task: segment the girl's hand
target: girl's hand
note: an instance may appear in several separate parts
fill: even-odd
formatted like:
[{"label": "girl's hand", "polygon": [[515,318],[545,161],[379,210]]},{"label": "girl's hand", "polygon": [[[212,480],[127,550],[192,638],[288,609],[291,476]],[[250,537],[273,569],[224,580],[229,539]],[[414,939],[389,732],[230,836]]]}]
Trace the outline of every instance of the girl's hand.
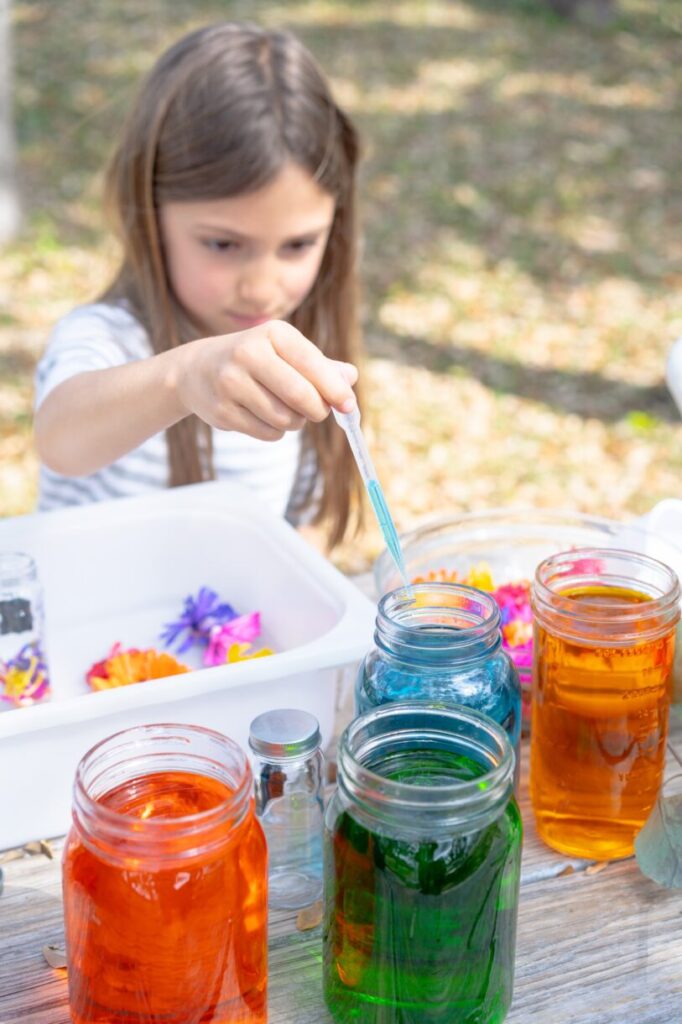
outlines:
[{"label": "girl's hand", "polygon": [[293,326],[283,321],[272,321],[239,333],[197,340],[177,349],[179,368],[176,384],[179,399],[187,413],[193,413],[212,426],[224,430],[235,430],[262,440],[279,440],[287,431],[300,429],[307,421],[319,422],[325,419],[332,406],[342,412],[349,412],[356,404],[351,385],[358,379],[354,365],[329,359]]}]

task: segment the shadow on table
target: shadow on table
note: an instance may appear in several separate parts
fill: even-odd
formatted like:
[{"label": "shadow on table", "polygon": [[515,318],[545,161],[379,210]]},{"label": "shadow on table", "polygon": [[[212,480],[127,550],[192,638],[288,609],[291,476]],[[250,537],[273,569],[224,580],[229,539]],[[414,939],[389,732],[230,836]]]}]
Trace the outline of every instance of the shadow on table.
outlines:
[{"label": "shadow on table", "polygon": [[26,1024],[70,1024],[67,996],[66,972],[48,967],[43,955],[43,947],[52,944],[64,947],[62,907],[61,900],[38,889],[16,884],[6,879],[3,893],[0,897],[0,933],[4,932],[1,922],[9,916],[16,922],[13,934],[3,938],[3,953],[0,957],[0,1024],[12,1024],[19,1020]]}]

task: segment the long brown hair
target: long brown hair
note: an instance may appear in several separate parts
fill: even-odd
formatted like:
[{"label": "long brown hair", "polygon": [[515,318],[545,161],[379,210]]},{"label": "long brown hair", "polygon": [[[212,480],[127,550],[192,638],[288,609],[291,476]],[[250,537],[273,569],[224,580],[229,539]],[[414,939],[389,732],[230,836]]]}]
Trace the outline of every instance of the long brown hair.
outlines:
[{"label": "long brown hair", "polygon": [[[107,178],[107,195],[124,248],[122,267],[102,298],[109,301],[125,299],[147,330],[156,353],[198,337],[197,328],[190,321],[170,288],[157,217],[159,207],[166,202],[225,198],[256,190],[269,183],[289,160],[304,168],[335,200],[334,220],[318,276],[307,298],[289,319],[330,358],[353,362],[358,344],[356,277],[355,182],[359,143],[352,123],[334,101],[324,76],[306,48],[291,34],[238,23],[222,23],[188,34],[162,55],[143,84],[109,168]],[[345,437],[329,417],[323,423],[305,425],[301,458],[313,450],[322,482],[316,521],[325,520],[331,546],[341,541],[355,509],[357,523],[361,515],[361,489]],[[167,430],[170,487],[214,477],[210,428],[192,415]],[[296,512],[312,501],[316,481],[312,477],[306,494],[301,494]]]}]

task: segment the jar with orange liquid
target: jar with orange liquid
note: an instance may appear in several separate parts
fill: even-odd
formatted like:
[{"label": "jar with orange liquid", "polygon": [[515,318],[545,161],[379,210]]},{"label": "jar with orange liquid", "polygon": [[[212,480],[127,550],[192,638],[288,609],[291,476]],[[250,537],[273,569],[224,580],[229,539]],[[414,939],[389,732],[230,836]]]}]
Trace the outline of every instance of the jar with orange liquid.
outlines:
[{"label": "jar with orange liquid", "polygon": [[214,731],[192,726],[154,725],[130,729],[112,736],[89,751],[78,765],[74,789],[73,824],[64,851],[63,879],[70,1010],[74,1024],[190,1024],[266,1024],[267,944],[267,870],[265,837],[254,813],[252,776],[246,756],[234,742]]},{"label": "jar with orange liquid", "polygon": [[662,782],[668,723],[675,630],[680,614],[680,587],[676,574],[662,563],[639,553],[609,549],[584,549],[553,555],[538,566],[530,596],[535,619],[530,791],[538,832],[546,844],[563,853],[606,861],[632,855],[635,837],[650,813]]}]

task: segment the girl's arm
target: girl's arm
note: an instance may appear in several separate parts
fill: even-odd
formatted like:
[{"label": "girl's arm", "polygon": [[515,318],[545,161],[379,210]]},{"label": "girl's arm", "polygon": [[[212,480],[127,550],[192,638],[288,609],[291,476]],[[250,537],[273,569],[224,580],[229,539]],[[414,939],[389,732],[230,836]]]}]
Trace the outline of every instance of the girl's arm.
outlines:
[{"label": "girl's arm", "polygon": [[200,339],[160,354],[117,367],[80,373],[53,388],[36,412],[35,433],[38,453],[45,466],[67,477],[88,475],[113,462],[192,412],[218,429],[239,431],[263,440],[277,440],[288,430],[300,429],[308,419],[318,423],[328,415],[330,405],[347,412],[355,403],[351,385],[357,377],[356,368],[326,358],[317,347],[288,323],[274,321],[238,334]]},{"label": "girl's arm", "polygon": [[66,476],[85,476],[107,466],[179,420],[185,415],[177,395],[176,349],[155,356],[114,367],[78,373],[55,387],[42,402],[35,415],[34,431],[37,450],[41,460],[49,469]]}]

